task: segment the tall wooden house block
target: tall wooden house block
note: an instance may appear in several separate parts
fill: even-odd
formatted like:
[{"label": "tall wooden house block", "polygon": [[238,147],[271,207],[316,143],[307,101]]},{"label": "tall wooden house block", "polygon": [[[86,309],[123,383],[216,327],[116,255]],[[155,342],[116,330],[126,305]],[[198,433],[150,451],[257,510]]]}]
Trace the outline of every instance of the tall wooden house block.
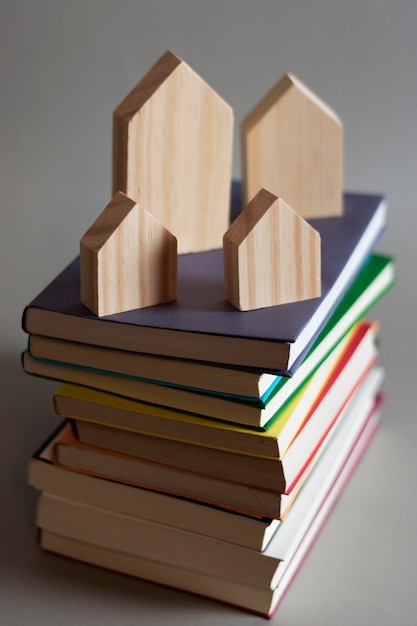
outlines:
[{"label": "tall wooden house block", "polygon": [[338,216],[343,212],[342,198],[343,184],[343,125],[335,113],[293,75],[285,75],[265,96],[241,123],[243,182],[246,203],[262,188],[266,188],[284,200],[298,213],[306,219],[315,217]]},{"label": "tall wooden house block", "polygon": [[228,226],[232,161],[233,111],[191,68],[170,52],[166,52],[114,111],[113,120],[113,194],[120,190],[147,208],[159,222],[177,237],[179,253],[195,252],[221,247],[223,233]]},{"label": "tall wooden house block", "polygon": [[224,235],[223,245],[224,257],[224,279],[226,299],[238,309],[245,311],[319,297],[321,293],[321,256],[320,237],[317,231],[283,201],[263,188],[243,210]]},{"label": "tall wooden house block", "polygon": [[174,300],[177,296],[177,249],[176,238],[168,231],[151,215],[137,203],[119,191],[80,240],[80,264],[81,302],[98,316],[103,316]]}]

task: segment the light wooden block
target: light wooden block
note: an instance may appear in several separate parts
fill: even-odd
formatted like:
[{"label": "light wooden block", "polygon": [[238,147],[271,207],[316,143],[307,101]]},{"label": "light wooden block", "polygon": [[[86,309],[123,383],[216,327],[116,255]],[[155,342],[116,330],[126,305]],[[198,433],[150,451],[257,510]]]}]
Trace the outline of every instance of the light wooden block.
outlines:
[{"label": "light wooden block", "polygon": [[239,310],[245,311],[319,297],[321,293],[321,245],[319,233],[281,199],[263,188],[242,211],[225,234],[223,242],[225,298]]},{"label": "light wooden block", "polygon": [[241,123],[242,174],[245,202],[249,201],[261,188],[266,188],[284,200],[298,213],[306,219],[315,217],[338,216],[343,212],[342,196],[343,188],[343,125],[336,114],[298,79],[291,75],[285,75],[265,96]]},{"label": "light wooden block", "polygon": [[147,208],[178,240],[178,253],[202,251],[221,247],[222,237],[228,225],[229,215],[233,133],[233,111],[191,68],[172,53],[167,51],[114,111],[113,120],[113,194],[120,190]]},{"label": "light wooden block", "polygon": [[81,302],[98,316],[103,316],[171,301],[177,299],[177,239],[140,205],[119,191],[80,240],[80,264]]}]

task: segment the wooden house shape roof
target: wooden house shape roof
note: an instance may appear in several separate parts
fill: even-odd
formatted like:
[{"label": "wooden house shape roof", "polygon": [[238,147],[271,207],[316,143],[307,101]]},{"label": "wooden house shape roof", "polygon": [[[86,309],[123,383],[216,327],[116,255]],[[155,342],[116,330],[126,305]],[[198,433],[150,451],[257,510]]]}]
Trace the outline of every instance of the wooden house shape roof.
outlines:
[{"label": "wooden house shape roof", "polygon": [[98,316],[102,316],[170,301],[177,299],[177,245],[176,238],[139,204],[121,192],[118,192],[80,240],[80,274],[81,302]]},{"label": "wooden house shape roof", "polygon": [[319,233],[281,199],[262,188],[242,211],[225,234],[223,242],[224,260],[224,283],[226,299],[239,310],[245,311],[319,297],[321,293],[321,243]]},{"label": "wooden house shape roof", "polygon": [[202,251],[221,247],[222,237],[228,225],[229,216],[233,134],[233,112],[230,106],[185,63],[168,50],[156,63],[113,112],[113,194],[120,190],[143,206],[163,225],[178,238],[178,253]]},{"label": "wooden house shape roof", "polygon": [[241,122],[242,174],[245,202],[249,201],[262,188],[266,188],[284,200],[298,213],[305,218],[337,216],[342,214],[343,168],[343,126],[336,113],[294,76],[286,73]]}]

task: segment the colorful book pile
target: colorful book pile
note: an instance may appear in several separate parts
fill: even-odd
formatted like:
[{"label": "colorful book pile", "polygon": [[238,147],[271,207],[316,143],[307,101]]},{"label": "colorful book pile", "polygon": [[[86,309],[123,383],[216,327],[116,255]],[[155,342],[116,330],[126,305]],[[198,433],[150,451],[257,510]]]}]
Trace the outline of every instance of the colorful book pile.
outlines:
[{"label": "colorful book pile", "polygon": [[[106,259],[104,280],[96,241],[118,221],[116,231],[138,201],[131,202],[125,212],[126,196],[119,195],[81,241],[81,254],[24,310],[23,327],[30,339],[22,360],[25,372],[61,382],[51,401],[56,413],[63,418],[56,431],[30,461],[28,482],[40,492],[36,519],[42,547],[48,551],[229,603],[268,617],[274,612],[375,431],[381,402],[382,368],[378,365],[377,322],[364,320],[367,313],[394,283],[393,258],[375,253],[375,244],[385,227],[386,209],[383,196],[340,193],[341,205],[334,212],[301,217],[301,229],[311,229],[319,245],[320,295],[289,297],[294,281],[277,295],[267,277],[267,265],[248,280],[253,289],[244,305],[245,272],[241,273],[236,260],[226,265],[226,250],[189,240],[179,255],[176,271],[167,271],[167,255],[163,253],[165,271],[151,273],[149,243],[149,214],[140,215],[141,227],[148,232],[148,244],[135,240],[134,247],[145,248],[146,270],[139,275],[139,294],[113,294],[132,272],[131,266],[122,281],[119,271],[132,259],[120,243]],[[251,186],[250,150],[247,146],[245,183],[232,185],[231,225],[245,221],[245,236],[255,232],[266,213]],[[197,76],[168,52],[139,84],[138,112],[181,71],[181,86]],[[121,146],[131,145],[117,134],[131,131],[116,118],[122,106],[115,111],[114,191],[134,195],[116,166],[122,162],[126,180],[127,163],[141,161],[136,154],[121,154]],[[296,259],[281,259],[280,279],[298,264],[298,283],[311,284],[311,254],[306,263],[300,248]],[[276,236],[287,251],[294,236],[288,229],[280,234],[281,212],[276,232],[262,232],[262,249],[273,250]],[[326,107],[291,79],[306,102],[329,115]],[[254,256],[249,245],[245,250],[248,274],[264,253],[258,247]],[[227,176],[230,196],[230,168],[220,159],[219,174],[209,167],[211,180]],[[169,294],[152,295],[149,285],[163,283],[169,273]],[[256,225],[245,209],[262,213]],[[133,95],[125,103],[132,122]],[[242,210],[244,196],[258,200]],[[281,83],[276,92],[279,102],[286,92]],[[208,137],[204,138],[204,161],[208,160]],[[254,281],[265,287],[268,295],[253,287]],[[130,298],[146,298],[132,307]],[[309,265],[308,281],[300,266]],[[179,106],[191,120],[190,107]],[[172,252],[172,237],[163,237]],[[179,240],[182,231],[169,226]],[[151,206],[151,192],[142,191]],[[212,123],[209,140],[217,136]],[[290,215],[284,205],[285,223]],[[132,151],[145,149],[138,143]]]}]

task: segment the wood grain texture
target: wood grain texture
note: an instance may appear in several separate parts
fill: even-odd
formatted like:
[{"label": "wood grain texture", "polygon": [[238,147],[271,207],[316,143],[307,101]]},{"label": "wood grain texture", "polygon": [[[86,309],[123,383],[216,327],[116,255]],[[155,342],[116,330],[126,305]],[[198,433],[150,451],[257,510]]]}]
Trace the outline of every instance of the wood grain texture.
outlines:
[{"label": "wood grain texture", "polygon": [[262,188],[266,188],[289,204],[295,211],[305,218],[342,215],[343,167],[343,125],[336,114],[298,79],[291,75],[285,76],[270,90],[241,123],[242,173],[246,203]]},{"label": "wood grain texture", "polygon": [[102,316],[170,301],[175,300],[177,296],[177,247],[176,238],[139,204],[119,191],[80,240],[80,266],[81,302],[97,315]]},{"label": "wood grain texture", "polygon": [[225,234],[223,242],[225,298],[239,310],[250,310],[319,297],[321,293],[321,253],[319,233],[281,199],[263,188],[244,209]]},{"label": "wood grain texture", "polygon": [[229,216],[233,131],[233,111],[194,71],[171,52],[166,52],[114,111],[113,120],[113,192],[122,191],[145,207],[162,224],[178,238],[178,252],[197,252],[221,247],[222,237],[228,225]]}]

